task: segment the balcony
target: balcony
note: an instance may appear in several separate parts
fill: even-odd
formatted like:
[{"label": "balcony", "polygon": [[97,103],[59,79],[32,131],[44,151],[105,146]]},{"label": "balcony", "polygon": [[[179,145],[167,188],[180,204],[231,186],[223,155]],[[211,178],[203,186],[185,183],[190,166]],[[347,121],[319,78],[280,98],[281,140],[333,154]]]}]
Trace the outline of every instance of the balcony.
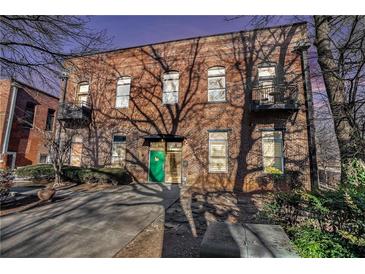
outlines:
[{"label": "balcony", "polygon": [[59,120],[65,123],[65,127],[68,128],[82,128],[87,126],[91,121],[91,110],[90,106],[86,102],[70,103],[66,102],[61,104],[58,113],[58,120]]},{"label": "balcony", "polygon": [[275,110],[279,110],[296,111],[299,109],[298,98],[298,86],[295,84],[284,84],[280,85],[269,85],[258,87],[254,87],[252,90],[252,97],[251,110],[255,112],[262,111]]}]

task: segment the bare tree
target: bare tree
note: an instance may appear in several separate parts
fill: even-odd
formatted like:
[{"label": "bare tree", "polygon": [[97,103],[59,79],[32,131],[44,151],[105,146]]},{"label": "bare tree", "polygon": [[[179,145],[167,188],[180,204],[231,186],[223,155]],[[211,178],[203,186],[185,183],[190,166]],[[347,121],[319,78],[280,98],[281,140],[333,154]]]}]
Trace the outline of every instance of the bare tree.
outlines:
[{"label": "bare tree", "polygon": [[[307,21],[309,28],[309,35],[316,50],[312,55],[311,64],[315,69],[312,73],[312,82],[314,78],[324,83],[325,92],[330,108],[327,117],[333,121],[334,131],[339,148],[339,152],[342,166],[350,160],[354,158],[365,159],[365,153],[365,81],[365,16],[306,16],[302,17],[296,16],[288,16],[284,19],[289,22]],[[281,17],[275,16],[253,16],[251,19],[251,24],[260,27],[277,23],[281,20]],[[234,20],[239,17],[226,18],[226,20]],[[319,66],[317,71],[317,61]],[[345,176],[344,171],[341,176]],[[324,119],[323,115],[320,119]]]},{"label": "bare tree", "polygon": [[109,40],[104,31],[100,32],[95,32],[87,28],[88,21],[88,17],[72,16],[35,16],[0,16],[0,73],[7,76],[22,78],[27,81],[52,88],[59,87],[58,77],[59,71],[63,66],[64,59],[70,57],[91,53],[101,49],[108,44]]},{"label": "bare tree", "polygon": [[351,158],[365,159],[365,143],[363,131],[364,125],[364,108],[365,100],[364,96],[365,56],[365,16],[314,16],[315,38],[314,43],[317,49],[318,61],[322,72],[335,127],[336,134],[340,150],[341,159],[342,163],[346,163]]},{"label": "bare tree", "polygon": [[[46,131],[40,131],[40,134],[42,134],[45,146],[47,147],[51,163],[54,171],[55,177],[53,187],[56,187],[60,185],[62,180],[63,170],[65,164],[70,156],[70,153],[72,148],[73,138],[76,134],[76,130],[71,130],[63,130],[62,139],[59,141],[54,132]],[[63,125],[60,123],[61,127]]]}]

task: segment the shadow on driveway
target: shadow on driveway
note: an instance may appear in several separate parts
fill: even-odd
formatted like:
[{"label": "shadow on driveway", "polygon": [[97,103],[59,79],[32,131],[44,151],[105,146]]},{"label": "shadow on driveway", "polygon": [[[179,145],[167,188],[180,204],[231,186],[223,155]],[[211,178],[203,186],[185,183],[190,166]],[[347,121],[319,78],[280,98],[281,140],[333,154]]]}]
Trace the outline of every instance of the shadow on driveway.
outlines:
[{"label": "shadow on driveway", "polygon": [[164,213],[165,209],[178,199],[180,191],[179,187],[174,185],[142,184],[133,184],[112,189],[92,193],[86,192],[73,192],[69,190],[57,191],[56,202],[45,206],[0,218],[0,235],[1,239],[0,252],[1,257],[111,257],[140,233],[143,229],[154,221],[159,216]]}]

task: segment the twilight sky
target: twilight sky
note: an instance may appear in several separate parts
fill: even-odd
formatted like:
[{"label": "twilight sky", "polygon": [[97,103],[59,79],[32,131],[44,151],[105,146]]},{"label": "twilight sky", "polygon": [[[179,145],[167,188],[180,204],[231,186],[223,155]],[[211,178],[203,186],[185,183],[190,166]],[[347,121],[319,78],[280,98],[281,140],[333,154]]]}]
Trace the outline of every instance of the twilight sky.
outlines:
[{"label": "twilight sky", "polygon": [[[230,16],[144,16],[92,16],[89,27],[98,30],[106,29],[108,34],[114,38],[112,48],[121,48],[170,40],[206,35],[249,29],[248,24],[251,16],[246,16],[233,20],[228,21],[224,18],[233,18]],[[274,25],[289,23],[290,17],[287,16],[278,16],[278,20],[275,20]]]},{"label": "twilight sky", "polygon": [[[89,28],[96,30],[106,30],[109,36],[113,37],[111,48],[122,48],[172,40],[213,34],[243,30],[248,30],[253,28],[249,23],[253,16],[243,16],[233,20],[224,20],[227,18],[233,19],[235,16],[90,16]],[[298,21],[310,20],[307,15],[299,18],[293,18],[293,16],[274,16],[268,25],[277,25],[293,23],[293,20]],[[312,69],[312,76],[317,69],[316,54],[313,46],[311,48],[311,58],[310,62]],[[323,84],[321,80],[316,79],[312,78],[313,90],[323,90]]]}]

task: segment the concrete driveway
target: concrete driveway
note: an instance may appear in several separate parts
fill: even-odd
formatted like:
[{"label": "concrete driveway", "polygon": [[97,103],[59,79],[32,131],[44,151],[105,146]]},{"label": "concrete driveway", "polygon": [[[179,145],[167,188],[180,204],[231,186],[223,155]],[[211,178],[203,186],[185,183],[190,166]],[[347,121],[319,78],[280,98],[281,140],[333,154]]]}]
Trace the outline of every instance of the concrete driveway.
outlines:
[{"label": "concrete driveway", "polygon": [[93,192],[73,192],[69,190],[59,191],[56,196],[57,200],[48,205],[0,218],[0,257],[111,257],[127,244],[148,225],[164,212],[179,196],[179,187],[171,185],[145,184],[134,184],[126,186],[121,186],[116,189]]}]

